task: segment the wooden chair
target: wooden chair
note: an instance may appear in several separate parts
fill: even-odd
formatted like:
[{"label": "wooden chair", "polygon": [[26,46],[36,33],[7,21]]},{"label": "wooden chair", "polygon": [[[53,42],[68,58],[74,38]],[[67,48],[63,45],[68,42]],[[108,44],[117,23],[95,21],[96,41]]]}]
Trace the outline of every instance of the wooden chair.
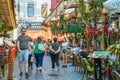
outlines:
[{"label": "wooden chair", "polygon": [[88,79],[91,73],[92,75],[94,71],[94,69],[90,64],[86,58],[81,58],[82,65],[84,69],[82,80],[83,80],[85,75],[86,75],[86,79],[87,78],[86,80]]},{"label": "wooden chair", "polygon": [[80,72],[81,70],[81,69],[80,66],[81,68],[81,63],[79,57],[77,53],[74,53],[73,55],[75,67],[74,71]]}]

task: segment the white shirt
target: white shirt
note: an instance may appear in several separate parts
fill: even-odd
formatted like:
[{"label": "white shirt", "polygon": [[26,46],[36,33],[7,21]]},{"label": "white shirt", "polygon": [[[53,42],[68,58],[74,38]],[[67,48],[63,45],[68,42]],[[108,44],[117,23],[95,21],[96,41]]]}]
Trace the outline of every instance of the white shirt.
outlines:
[{"label": "white shirt", "polygon": [[62,43],[61,47],[62,45],[62,49],[67,49],[69,44],[68,38],[66,38],[67,41]]},{"label": "white shirt", "polygon": [[68,42],[64,42],[63,44],[62,42],[62,49],[67,49],[68,47]]}]

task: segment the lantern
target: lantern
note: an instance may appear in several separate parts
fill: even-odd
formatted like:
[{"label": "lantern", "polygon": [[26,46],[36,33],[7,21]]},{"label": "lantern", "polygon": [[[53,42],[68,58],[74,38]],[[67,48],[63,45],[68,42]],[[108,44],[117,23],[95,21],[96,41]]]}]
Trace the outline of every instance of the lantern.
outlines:
[{"label": "lantern", "polygon": [[70,18],[69,14],[65,14],[67,15],[64,15],[64,18],[67,22]]},{"label": "lantern", "polygon": [[47,24],[47,26],[50,26],[51,25],[51,21],[50,20]]}]

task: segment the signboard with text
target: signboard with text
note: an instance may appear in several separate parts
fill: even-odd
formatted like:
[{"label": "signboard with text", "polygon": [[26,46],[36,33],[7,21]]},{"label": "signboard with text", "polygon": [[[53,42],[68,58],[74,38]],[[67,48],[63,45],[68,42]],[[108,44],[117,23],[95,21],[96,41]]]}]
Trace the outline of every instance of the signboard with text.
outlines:
[{"label": "signboard with text", "polygon": [[38,30],[42,29],[42,27],[41,22],[21,22],[19,23],[22,27],[23,24],[27,29],[34,30]]}]

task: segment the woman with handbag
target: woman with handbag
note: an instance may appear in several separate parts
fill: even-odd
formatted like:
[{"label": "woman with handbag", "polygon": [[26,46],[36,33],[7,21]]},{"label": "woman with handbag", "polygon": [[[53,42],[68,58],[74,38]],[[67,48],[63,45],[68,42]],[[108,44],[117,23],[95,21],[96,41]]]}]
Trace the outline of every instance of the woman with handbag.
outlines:
[{"label": "woman with handbag", "polygon": [[45,52],[45,45],[44,47],[45,43],[46,42],[42,41],[42,38],[41,37],[37,37],[37,41],[35,42],[34,43],[34,52],[36,63],[36,71],[40,71],[41,73],[42,70],[43,60]]}]

